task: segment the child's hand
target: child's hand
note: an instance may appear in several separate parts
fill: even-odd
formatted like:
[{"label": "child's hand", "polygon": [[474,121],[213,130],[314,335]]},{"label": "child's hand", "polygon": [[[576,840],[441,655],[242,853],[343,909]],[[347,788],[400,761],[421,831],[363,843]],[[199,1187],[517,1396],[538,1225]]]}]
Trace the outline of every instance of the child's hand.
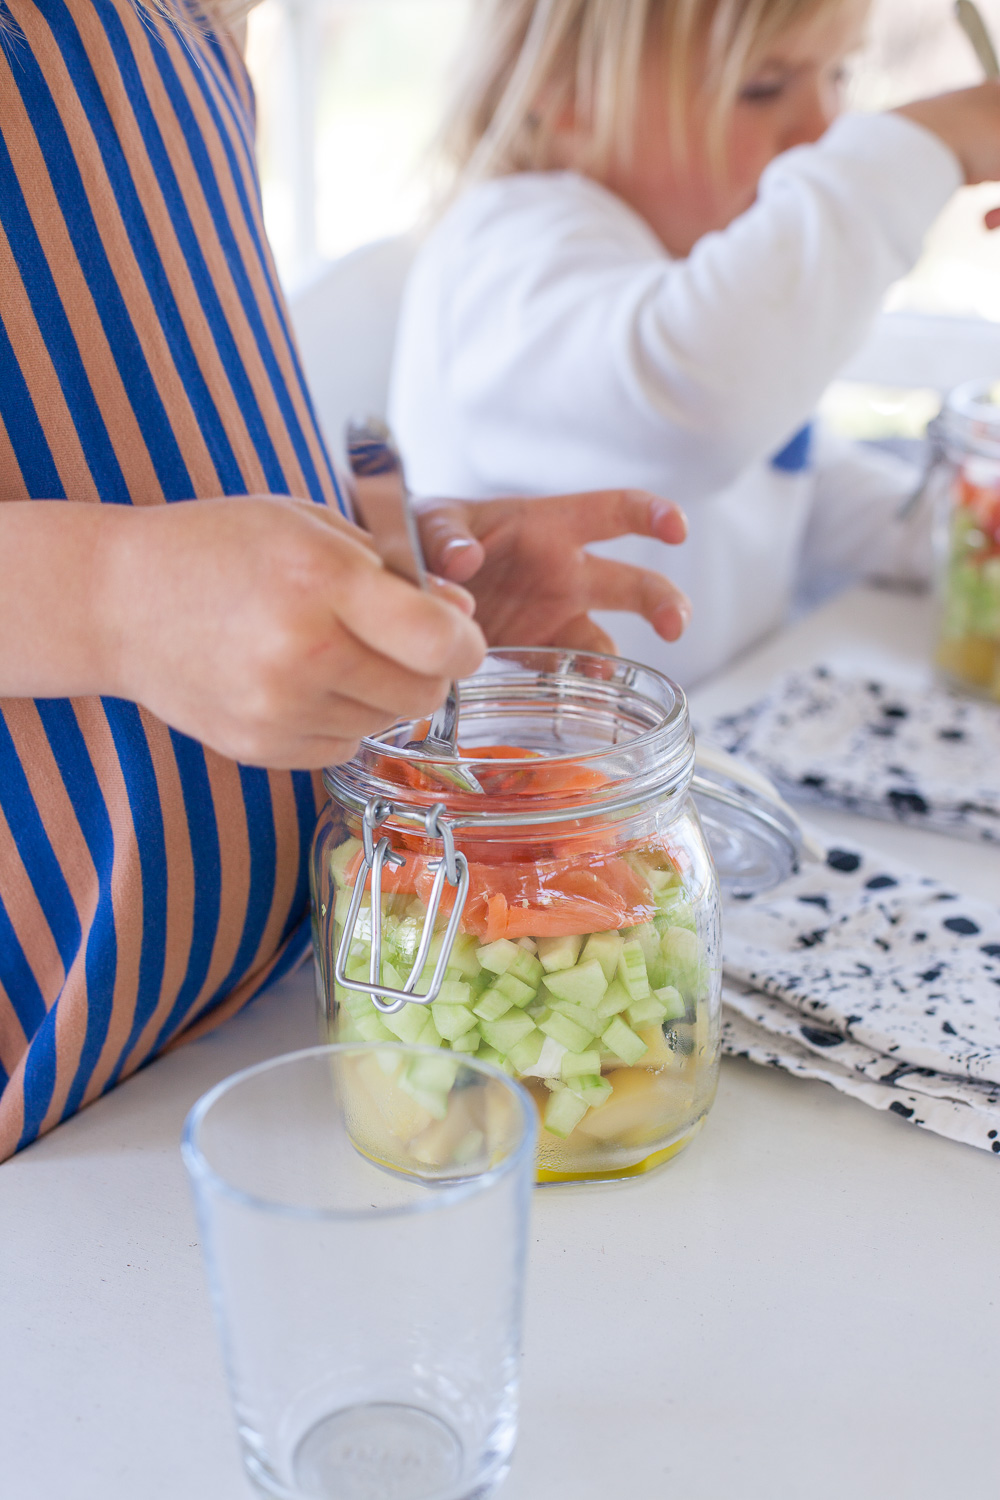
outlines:
[{"label": "child's hand", "polygon": [[690,621],[691,607],[685,595],[660,573],[592,556],[584,550],[585,544],[628,534],[650,536],[671,544],[683,543],[687,533],[685,517],[676,506],[640,491],[609,491],[545,499],[427,502],[421,506],[421,532],[429,566],[441,576],[466,585],[476,600],[476,618],[491,645],[558,645],[580,650],[615,651],[612,640],[588,617],[591,610],[630,611],[644,616],[665,640],[677,640]]},{"label": "child's hand", "polygon": [[[991,81],[975,87],[915,102],[902,107],[896,112],[922,125],[937,135],[958,159],[968,184],[1000,180],[1000,82]],[[987,215],[987,223],[990,228],[1000,227],[1000,210]]]},{"label": "child's hand", "polygon": [[130,511],[114,545],[104,592],[114,603],[107,652],[114,686],[103,689],[140,702],[169,724],[235,760],[277,768],[321,767],[351,757],[361,737],[384,729],[400,716],[423,717],[443,702],[449,680],[474,672],[485,650],[481,633],[469,617],[473,603],[462,590],[444,585],[428,595],[386,572],[356,528],[323,507],[273,496],[201,501]]}]

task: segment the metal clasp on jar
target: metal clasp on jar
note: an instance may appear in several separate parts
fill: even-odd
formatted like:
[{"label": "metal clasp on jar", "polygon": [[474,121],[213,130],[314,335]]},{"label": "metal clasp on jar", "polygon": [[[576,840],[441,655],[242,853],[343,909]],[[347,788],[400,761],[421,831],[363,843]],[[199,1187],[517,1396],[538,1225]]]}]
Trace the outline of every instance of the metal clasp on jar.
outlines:
[{"label": "metal clasp on jar", "polygon": [[[391,869],[403,867],[407,858],[393,849],[387,835],[375,842],[375,831],[393,814],[393,803],[373,797],[365,807],[362,822],[363,856],[336,956],[335,984],[370,994],[377,1009],[386,1014],[396,1013],[407,1003],[430,1004],[439,994],[462,917],[469,888],[469,871],[466,856],[455,849],[452,826],[444,820],[445,804],[437,802],[423,818],[427,838],[442,840],[444,856],[430,865],[435,872],[426,917],[409,977],[401,990],[381,983],[382,937],[382,874],[387,862]],[[369,983],[347,977],[346,970],[369,872],[372,886],[371,895],[372,926]],[[427,961],[445,883],[456,889],[455,900],[428,990],[419,995],[412,993]]]}]

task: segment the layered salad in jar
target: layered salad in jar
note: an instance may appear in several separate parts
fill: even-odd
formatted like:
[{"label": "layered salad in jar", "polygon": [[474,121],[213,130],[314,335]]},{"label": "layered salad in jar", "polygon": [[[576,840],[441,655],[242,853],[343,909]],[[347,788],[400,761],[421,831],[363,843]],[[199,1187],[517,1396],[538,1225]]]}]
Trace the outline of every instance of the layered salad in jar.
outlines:
[{"label": "layered salad in jar", "polygon": [[966,459],[954,481],[943,572],[941,579],[941,619],[937,663],[946,675],[964,687],[971,688],[1000,701],[1000,461],[972,458]]},{"label": "layered salad in jar", "polygon": [[[435,1056],[412,1059],[402,1082],[415,1107],[404,1123],[409,1150],[419,1159],[423,1131],[429,1155],[456,1147],[437,1139],[461,1057],[475,1055],[523,1081],[540,1115],[539,1178],[553,1180],[629,1175],[660,1163],[685,1145],[711,1104],[716,1082],[718,1044],[717,919],[712,868],[699,841],[655,820],[637,837],[634,826],[551,829],[542,842],[512,837],[505,843],[464,835],[456,842],[469,861],[469,890],[440,991],[429,1005],[411,1002],[386,1015],[366,992],[336,985],[327,1012],[331,1040],[398,1041],[437,1049]],[[386,826],[405,864],[383,868],[380,913],[382,964],[379,982],[399,989],[411,975],[439,857],[419,834]],[[327,843],[333,903],[332,952],[339,946],[363,856],[358,830],[344,816],[340,836]],[[373,917],[369,877],[346,962],[347,979],[370,980]],[[528,774],[527,789],[578,790],[595,771],[540,759]],[[432,945],[415,989],[426,992],[443,943],[455,892],[446,884]],[[476,750],[477,760],[529,754],[519,750]],[[523,759],[516,785],[526,788]]]}]

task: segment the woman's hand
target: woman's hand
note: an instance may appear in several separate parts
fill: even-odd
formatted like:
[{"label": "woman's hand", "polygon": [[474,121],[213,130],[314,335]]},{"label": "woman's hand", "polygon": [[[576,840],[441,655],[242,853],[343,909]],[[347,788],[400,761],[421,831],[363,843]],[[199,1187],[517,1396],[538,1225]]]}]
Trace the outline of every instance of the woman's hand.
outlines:
[{"label": "woman's hand", "polygon": [[472,604],[462,590],[444,586],[427,595],[386,572],[360,532],[332,511],[305,502],[269,497],[203,501],[134,512],[134,535],[118,554],[119,605],[115,671],[121,695],[143,703],[165,721],[238,761],[275,767],[317,767],[350,758],[362,737],[388,727],[397,717],[428,715],[443,701],[450,680],[474,671],[483,656],[484,640],[470,617]]},{"label": "woman's hand", "polygon": [[279,497],[242,497],[133,508],[62,502],[8,502],[0,506],[0,696],[47,697],[102,694],[130,699],[229,758],[275,768],[314,768],[350,757],[362,736],[387,728],[398,716],[423,717],[441,704],[450,679],[475,671],[485,647],[466,592],[444,584],[427,594],[386,573],[361,532],[325,507]]},{"label": "woman's hand", "polygon": [[427,501],[420,504],[421,534],[429,568],[443,578],[465,585],[476,599],[476,619],[491,645],[560,645],[571,649],[614,651],[614,643],[589,617],[592,610],[630,611],[644,616],[665,640],[676,641],[690,621],[691,605],[685,596],[661,573],[591,556],[584,545],[631,533],[650,537],[672,544],[684,542],[687,531],[684,515],[676,506],[643,492],[620,490],[542,499],[520,499],[477,502]]}]

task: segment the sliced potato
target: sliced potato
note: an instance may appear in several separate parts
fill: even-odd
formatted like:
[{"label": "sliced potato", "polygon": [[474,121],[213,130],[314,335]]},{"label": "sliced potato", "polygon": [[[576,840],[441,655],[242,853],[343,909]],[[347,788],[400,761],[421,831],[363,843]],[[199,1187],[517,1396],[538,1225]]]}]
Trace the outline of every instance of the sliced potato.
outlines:
[{"label": "sliced potato", "polygon": [[589,1111],[576,1129],[593,1140],[618,1142],[624,1145],[638,1145],[669,1133],[675,1123],[679,1126],[690,1110],[693,1098],[692,1090],[684,1081],[639,1067],[634,1069],[618,1069],[608,1075],[614,1092],[605,1103]]}]

